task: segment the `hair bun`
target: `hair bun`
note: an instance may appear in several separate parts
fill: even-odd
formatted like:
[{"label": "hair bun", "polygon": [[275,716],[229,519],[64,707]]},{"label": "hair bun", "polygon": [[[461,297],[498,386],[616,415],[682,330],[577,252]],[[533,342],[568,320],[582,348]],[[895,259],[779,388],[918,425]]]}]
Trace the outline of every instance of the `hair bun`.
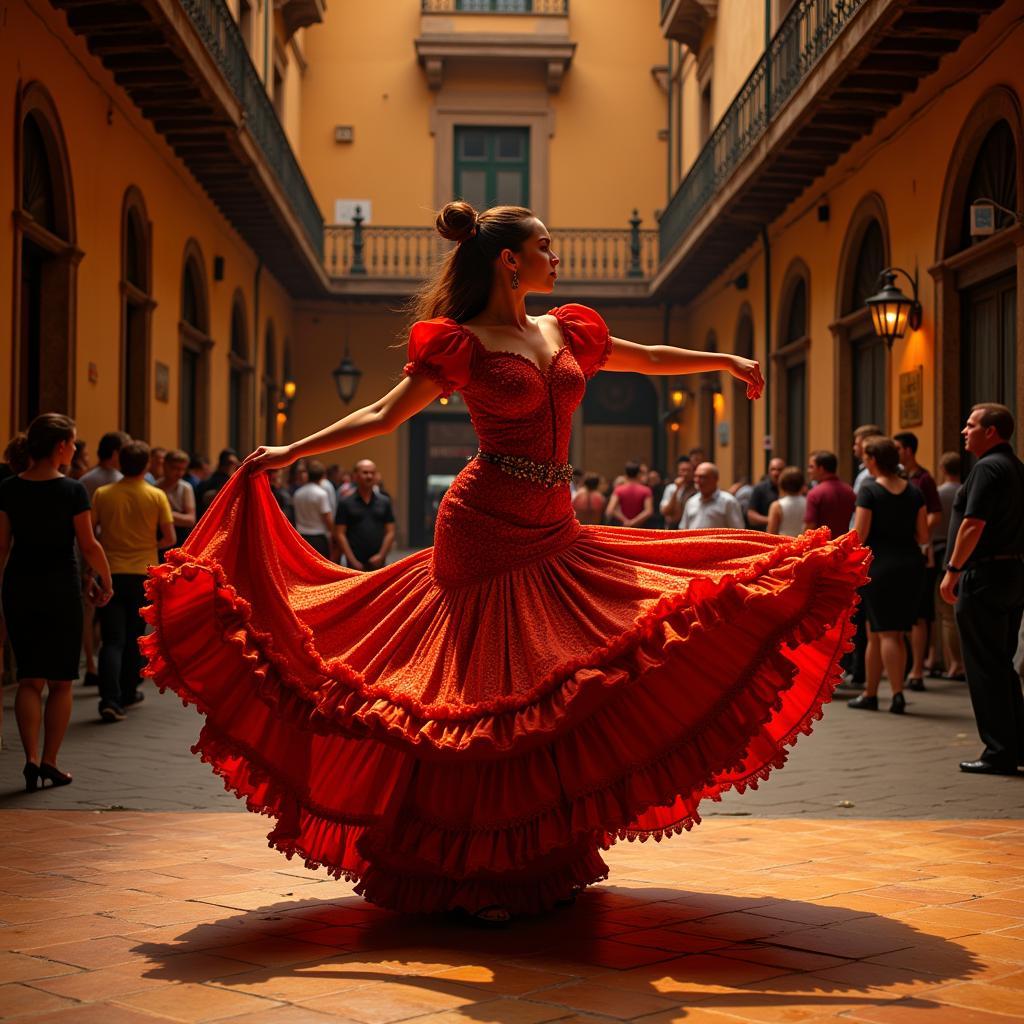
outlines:
[{"label": "hair bun", "polygon": [[442,237],[451,241],[460,243],[475,235],[477,227],[477,212],[469,203],[461,200],[447,203],[437,215],[435,226]]}]

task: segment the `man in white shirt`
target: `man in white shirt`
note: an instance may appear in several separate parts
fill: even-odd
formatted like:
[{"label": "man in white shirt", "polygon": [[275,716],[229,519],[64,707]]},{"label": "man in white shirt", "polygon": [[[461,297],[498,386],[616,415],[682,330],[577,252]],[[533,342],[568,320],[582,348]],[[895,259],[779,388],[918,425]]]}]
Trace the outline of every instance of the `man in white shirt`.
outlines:
[{"label": "man in white shirt", "polygon": [[313,460],[308,463],[308,482],[296,490],[293,496],[293,503],[296,529],[307,543],[327,559],[331,557],[331,535],[333,528],[330,499],[321,484],[325,475],[323,463]]},{"label": "man in white shirt", "polygon": [[677,474],[675,480],[669,483],[664,490],[659,510],[665,521],[665,529],[676,529],[680,527],[683,509],[688,499],[696,493],[696,488],[693,482],[694,467],[688,455],[681,455],[677,461]]},{"label": "man in white shirt", "polygon": [[716,528],[727,528],[742,529],[746,528],[741,507],[735,496],[719,489],[719,471],[715,463],[703,462],[697,468],[694,477],[698,490],[686,503],[680,524],[680,529],[689,530]]}]

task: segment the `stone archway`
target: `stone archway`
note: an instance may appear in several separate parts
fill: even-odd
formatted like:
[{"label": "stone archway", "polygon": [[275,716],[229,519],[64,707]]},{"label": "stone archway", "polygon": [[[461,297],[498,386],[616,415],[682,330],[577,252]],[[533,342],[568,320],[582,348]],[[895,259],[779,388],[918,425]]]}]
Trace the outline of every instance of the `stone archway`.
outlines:
[{"label": "stone archway", "polygon": [[[995,345],[1006,359],[1002,367],[992,367],[992,381],[999,385],[1019,424],[1024,416],[1024,360],[1016,358],[1016,350],[1024,336],[1024,304],[1020,303],[1019,282],[1024,279],[1024,225],[997,218],[997,232],[977,241],[965,234],[965,219],[971,202],[982,197],[971,193],[982,186],[978,166],[992,160],[989,150],[997,136],[1003,136],[999,148],[1012,147],[1012,170],[1008,154],[996,158],[996,177],[1008,191],[1012,209],[1018,209],[1024,193],[1024,119],[1020,95],[1010,86],[1002,85],[988,91],[968,114],[953,150],[946,175],[936,241],[936,264],[929,269],[936,282],[936,451],[959,448],[959,432],[970,400],[973,347],[981,340],[991,348],[990,324],[996,324]],[[1023,431],[1017,430],[1017,445],[1020,449]]]},{"label": "stone archway", "polygon": [[807,455],[808,399],[808,362],[810,311],[810,270],[802,260],[794,259],[786,271],[780,292],[779,315],[775,334],[776,345],[771,357],[774,361],[775,417],[773,454],[782,457],[790,464],[802,466]]},{"label": "stone archway", "polygon": [[853,473],[852,455],[848,441],[857,425],[876,422],[887,430],[890,402],[889,355],[883,340],[875,336],[865,299],[878,291],[878,275],[890,262],[890,245],[887,213],[883,197],[871,192],[860,201],[850,218],[841,252],[836,289],[836,319],[830,326],[835,345],[835,387],[834,428],[841,476],[848,477]]},{"label": "stone archway", "polygon": [[77,267],[84,255],[76,246],[76,222],[70,165],[64,135],[55,105],[44,85],[32,81],[19,92],[16,109],[15,177],[18,201],[14,214],[15,258],[13,287],[14,302],[12,388],[12,429],[24,428],[40,412],[55,411],[75,415],[75,351]]},{"label": "stone archway", "polygon": [[126,191],[122,208],[121,233],[121,314],[120,395],[119,402],[121,428],[134,438],[150,439],[150,403],[153,392],[151,362],[151,315],[156,303],[151,297],[152,285],[151,226],[142,194],[135,186]]}]

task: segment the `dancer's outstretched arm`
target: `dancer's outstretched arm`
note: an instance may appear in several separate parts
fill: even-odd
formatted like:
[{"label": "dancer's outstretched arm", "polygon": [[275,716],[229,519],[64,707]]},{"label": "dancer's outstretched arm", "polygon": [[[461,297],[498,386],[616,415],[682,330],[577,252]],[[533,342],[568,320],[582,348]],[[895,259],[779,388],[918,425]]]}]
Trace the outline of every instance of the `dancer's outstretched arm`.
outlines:
[{"label": "dancer's outstretched arm", "polygon": [[729,354],[681,349],[673,346],[657,345],[650,346],[612,337],[612,348],[609,358],[602,368],[609,371],[642,373],[649,375],[682,375],[712,371],[724,371],[747,384],[747,397],[751,399],[760,398],[764,383],[759,364],[756,360]]},{"label": "dancer's outstretched arm", "polygon": [[389,392],[374,402],[349,414],[326,428],[286,446],[261,446],[249,455],[242,463],[256,470],[264,471],[287,467],[298,459],[347,447],[390,432],[434,401],[442,389],[425,375],[415,374],[404,378]]}]

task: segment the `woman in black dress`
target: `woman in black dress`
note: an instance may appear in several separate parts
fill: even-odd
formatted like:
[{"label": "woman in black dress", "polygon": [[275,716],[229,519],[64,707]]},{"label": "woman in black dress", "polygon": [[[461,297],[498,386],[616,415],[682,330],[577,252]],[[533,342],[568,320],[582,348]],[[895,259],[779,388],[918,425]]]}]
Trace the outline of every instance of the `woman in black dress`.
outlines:
[{"label": "woman in black dress", "polygon": [[925,552],[929,539],[926,510],[923,495],[914,485],[899,475],[898,449],[892,439],[875,436],[863,441],[863,462],[873,478],[862,485],[858,494],[854,526],[861,540],[873,552],[869,583],[861,591],[868,628],[865,693],[847,702],[851,708],[878,710],[877,694],[884,664],[893,693],[890,712],[902,714],[905,708],[903,687],[906,665],[904,634],[912,628],[917,612],[921,591],[925,584]]},{"label": "woman in black dress", "polygon": [[[97,605],[105,604],[113,593],[108,561],[93,532],[88,494],[81,483],[61,474],[74,457],[75,423],[67,417],[49,412],[34,419],[26,436],[15,442],[30,461],[29,469],[0,483],[0,565],[3,613],[17,668],[16,718],[26,757],[24,771],[26,790],[35,790],[41,781],[63,786],[73,780],[56,766],[58,752],[70,718],[72,681],[78,677],[83,621],[80,585],[74,550],[76,538],[86,562],[100,577],[92,598]],[[42,757],[38,756],[41,720],[46,719]],[[49,689],[43,714],[42,694],[44,686]]]}]

